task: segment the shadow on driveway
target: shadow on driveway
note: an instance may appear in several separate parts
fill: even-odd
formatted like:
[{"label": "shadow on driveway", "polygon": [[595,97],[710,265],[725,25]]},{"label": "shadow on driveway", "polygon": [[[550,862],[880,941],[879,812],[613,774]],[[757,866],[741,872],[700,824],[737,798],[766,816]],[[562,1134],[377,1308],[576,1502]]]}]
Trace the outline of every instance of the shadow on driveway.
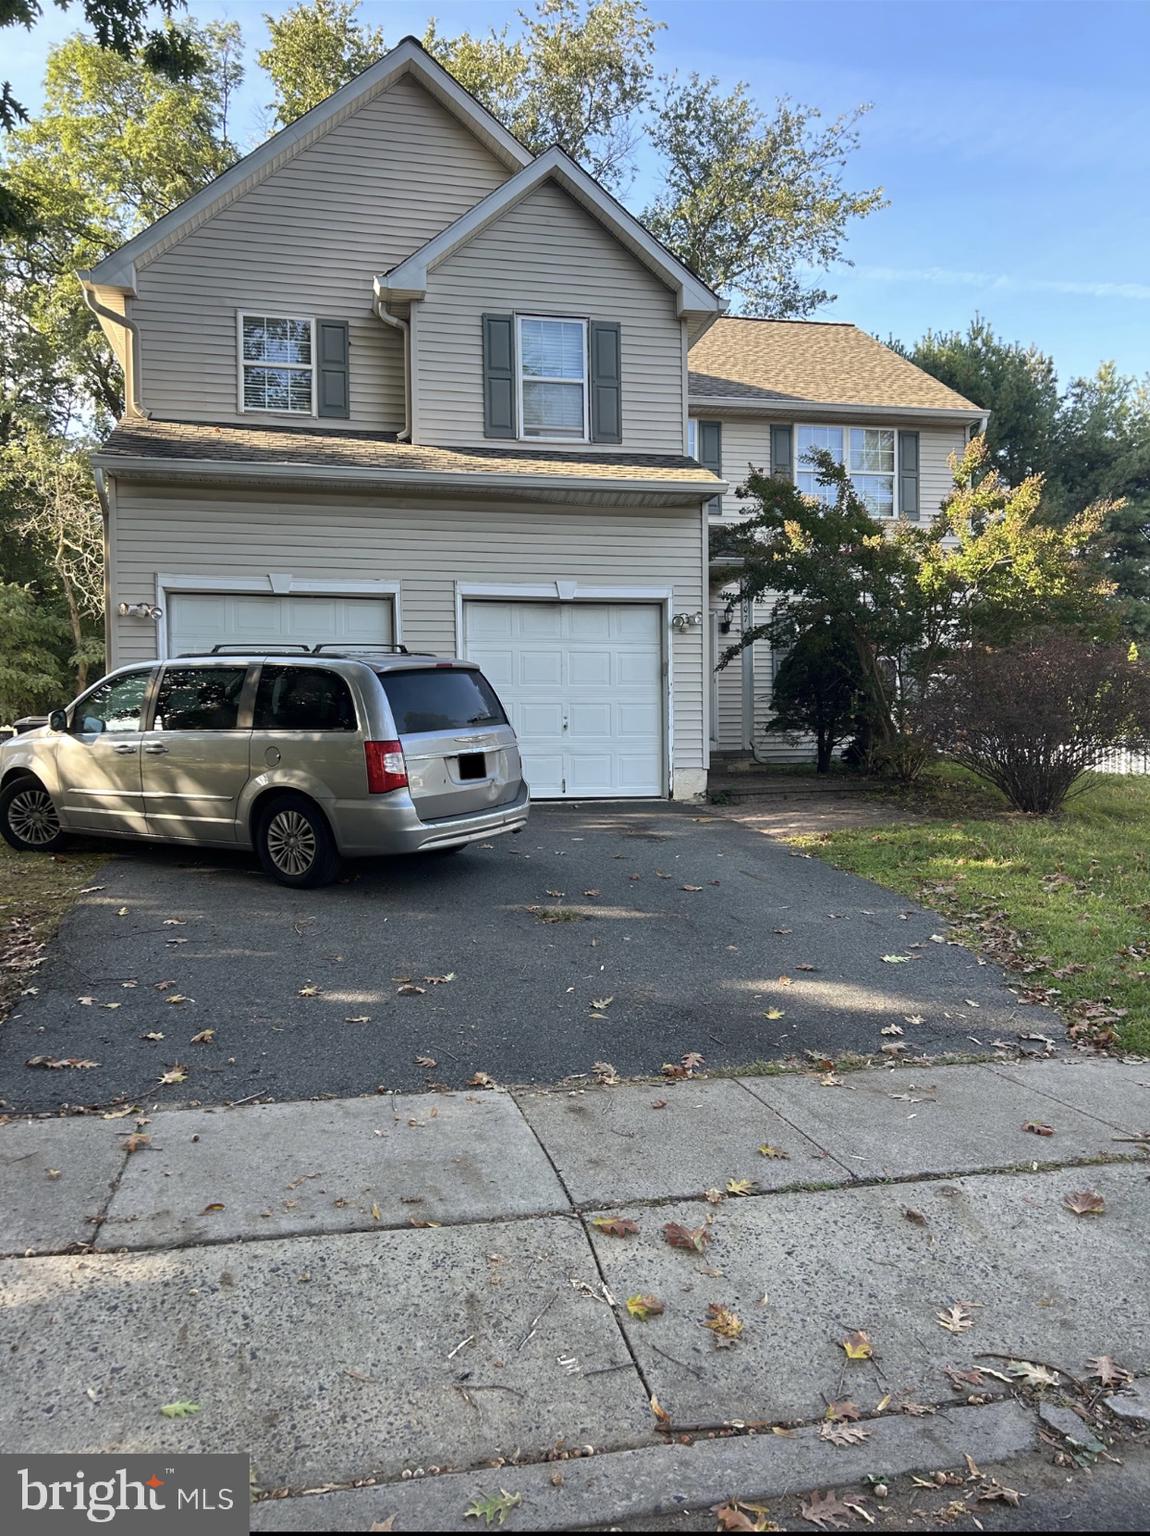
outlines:
[{"label": "shadow on driveway", "polygon": [[[31,996],[0,1030],[0,1098],[8,1110],[46,1110],[66,1104],[228,1102],[256,1095],[285,1099],[463,1085],[478,1071],[500,1082],[551,1082],[608,1060],[623,1074],[648,1074],[694,1050],[714,1068],[816,1052],[878,1052],[882,1026],[896,1022],[912,1052],[973,1051],[1035,1022],[1034,1009],[1019,1008],[997,971],[954,944],[932,942],[944,921],[889,892],[788,849],[723,816],[660,802],[536,807],[526,832],[457,854],[355,864],[344,883],[311,893],[270,884],[249,855],[123,844],[64,923]],[[30,1055],[95,1060],[96,1068],[49,1070],[25,1067]],[[160,1086],[159,1077],[179,1065],[187,1080]]]}]

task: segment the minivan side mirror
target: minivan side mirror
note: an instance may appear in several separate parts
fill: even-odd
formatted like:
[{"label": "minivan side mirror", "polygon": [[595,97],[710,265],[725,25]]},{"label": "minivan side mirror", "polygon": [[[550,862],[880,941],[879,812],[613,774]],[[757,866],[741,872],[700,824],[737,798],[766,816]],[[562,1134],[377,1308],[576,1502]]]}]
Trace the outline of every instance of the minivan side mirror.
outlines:
[{"label": "minivan side mirror", "polygon": [[48,723],[51,730],[59,732],[67,731],[68,727],[68,719],[66,710],[62,709],[56,709],[51,712],[48,719]]}]

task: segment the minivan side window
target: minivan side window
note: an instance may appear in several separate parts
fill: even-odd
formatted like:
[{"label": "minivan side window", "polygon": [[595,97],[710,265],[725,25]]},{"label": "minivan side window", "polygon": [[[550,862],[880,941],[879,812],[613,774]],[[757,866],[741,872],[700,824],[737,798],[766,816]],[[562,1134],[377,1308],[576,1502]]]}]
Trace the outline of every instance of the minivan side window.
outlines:
[{"label": "minivan side window", "polygon": [[141,717],[151,675],[151,667],[142,670],[107,679],[86,696],[76,707],[72,724],[72,732],[81,734],[138,732],[141,728]]},{"label": "minivan side window", "polygon": [[400,735],[506,724],[507,717],[497,696],[484,675],[475,668],[424,668],[407,672],[389,670],[381,675],[381,681]]},{"label": "minivan side window", "polygon": [[246,667],[172,667],[165,668],[161,681],[155,711],[154,730],[168,732],[198,730],[230,731],[237,727],[240,698],[247,672]]},{"label": "minivan side window", "polygon": [[253,723],[255,730],[316,731],[355,731],[357,727],[356,711],[348,683],[337,673],[317,668],[263,665],[258,686]]}]

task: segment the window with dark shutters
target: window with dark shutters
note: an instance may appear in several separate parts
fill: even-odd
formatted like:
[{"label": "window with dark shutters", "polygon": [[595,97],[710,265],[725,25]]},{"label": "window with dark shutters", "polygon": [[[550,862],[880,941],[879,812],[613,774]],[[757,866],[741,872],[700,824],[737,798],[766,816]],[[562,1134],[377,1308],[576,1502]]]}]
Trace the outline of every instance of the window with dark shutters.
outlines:
[{"label": "window with dark shutters", "polygon": [[516,436],[515,326],[513,315],[485,314],[482,318],[483,360],[484,436],[498,438],[512,438]]},{"label": "window with dark shutters", "polygon": [[317,414],[322,417],[348,418],[350,414],[349,364],[349,334],[347,321],[321,320],[316,321],[317,344]]}]

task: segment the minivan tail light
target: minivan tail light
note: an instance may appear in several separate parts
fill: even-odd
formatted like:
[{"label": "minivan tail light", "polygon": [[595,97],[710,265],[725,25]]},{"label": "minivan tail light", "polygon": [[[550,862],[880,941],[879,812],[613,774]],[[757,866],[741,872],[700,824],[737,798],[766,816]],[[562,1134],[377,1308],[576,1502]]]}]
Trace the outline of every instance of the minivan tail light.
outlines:
[{"label": "minivan tail light", "polygon": [[386,741],[366,741],[364,745],[367,771],[368,791],[373,794],[386,793],[406,786],[409,782],[401,743],[396,740]]}]

